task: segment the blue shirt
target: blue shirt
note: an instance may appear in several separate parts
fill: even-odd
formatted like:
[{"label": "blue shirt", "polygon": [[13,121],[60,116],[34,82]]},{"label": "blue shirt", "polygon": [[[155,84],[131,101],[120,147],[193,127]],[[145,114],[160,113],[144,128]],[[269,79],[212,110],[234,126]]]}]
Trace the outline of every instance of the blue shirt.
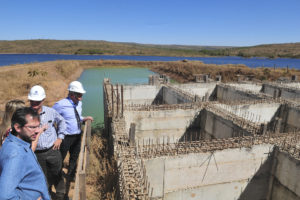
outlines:
[{"label": "blue shirt", "polygon": [[30,147],[30,144],[22,140],[11,134],[9,134],[2,146],[0,150],[0,199],[13,199],[32,200],[36,200],[41,196],[43,200],[50,200],[46,180],[42,170],[35,156]]},{"label": "blue shirt", "polygon": [[67,127],[66,131],[66,135],[72,135],[79,134],[81,133],[81,129],[78,128],[78,125],[74,109],[74,106],[77,111],[79,115],[81,121],[83,120],[82,113],[82,102],[80,101],[76,104],[68,97],[66,98],[61,100],[55,103],[55,104],[53,107],[65,120]]},{"label": "blue shirt", "polygon": [[[42,110],[40,114],[40,117],[41,125],[48,124],[48,128],[40,135],[36,149],[39,150],[47,149],[53,146],[53,143],[58,139],[56,138],[64,139],[65,132],[66,130],[66,126],[64,118],[57,112],[52,108],[46,106],[42,106]],[[57,129],[56,131],[55,125],[56,123]]]}]

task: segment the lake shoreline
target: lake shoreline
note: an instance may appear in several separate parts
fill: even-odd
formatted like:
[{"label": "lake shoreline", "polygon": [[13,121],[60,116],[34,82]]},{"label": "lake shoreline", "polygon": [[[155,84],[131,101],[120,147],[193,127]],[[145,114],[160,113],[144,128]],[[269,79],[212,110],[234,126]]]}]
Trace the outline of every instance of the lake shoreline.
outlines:
[{"label": "lake shoreline", "polygon": [[264,67],[286,68],[285,67],[300,69],[300,59],[290,59],[282,58],[272,59],[260,57],[250,58],[237,57],[233,56],[227,57],[178,57],[156,56],[136,56],[114,55],[84,55],[62,54],[0,54],[0,67],[6,66],[10,66],[18,64],[22,64],[40,62],[54,61],[61,60],[72,60],[76,61],[85,60],[102,60],[123,61],[127,61],[132,62],[137,61],[141,61],[148,62],[146,61],[157,62],[166,62],[179,61],[186,62],[199,61],[205,64],[214,64],[218,65],[231,64],[243,64],[251,68]]},{"label": "lake shoreline", "polygon": [[[36,84],[40,84],[45,87],[47,95],[47,103],[51,104],[67,95],[67,87],[70,82],[79,78],[85,69],[109,67],[119,67],[128,68],[133,67],[146,68],[152,71],[170,76],[170,78],[182,83],[189,82],[193,82],[195,78],[194,74],[210,74],[212,79],[217,75],[221,75],[224,82],[233,81],[237,81],[237,75],[242,76],[254,76],[259,81],[263,81],[265,80],[272,81],[276,80],[280,77],[289,77],[292,75],[300,75],[300,71],[295,69],[275,68],[277,69],[262,67],[264,68],[250,68],[243,65],[235,65],[227,64],[223,65],[207,64],[197,61],[172,61],[168,62],[164,61],[137,61],[115,60],[60,60],[26,64],[20,64],[12,66],[6,66],[0,67],[0,81],[1,89],[0,94],[2,98],[0,100],[0,110],[3,110],[4,104],[9,100],[17,98],[27,101],[27,95],[30,88],[31,87]],[[33,76],[30,74],[36,74]]]}]

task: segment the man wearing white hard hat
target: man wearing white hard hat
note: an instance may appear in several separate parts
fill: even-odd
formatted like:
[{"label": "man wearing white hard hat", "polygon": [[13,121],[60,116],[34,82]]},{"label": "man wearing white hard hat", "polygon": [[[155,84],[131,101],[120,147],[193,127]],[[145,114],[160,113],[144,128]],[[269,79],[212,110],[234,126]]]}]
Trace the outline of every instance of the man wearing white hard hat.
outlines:
[{"label": "man wearing white hard hat", "polygon": [[70,156],[67,176],[69,181],[75,180],[74,179],[76,171],[76,165],[78,157],[80,152],[81,138],[81,122],[88,120],[93,121],[93,117],[89,116],[85,117],[82,116],[82,102],[81,102],[83,94],[86,93],[82,85],[79,81],[74,81],[69,84],[68,90],[69,92],[67,97],[57,102],[53,107],[59,114],[63,116],[66,122],[67,126],[65,138],[61,146],[61,152],[63,160],[69,151]]},{"label": "man wearing white hard hat", "polygon": [[28,95],[28,100],[30,101],[30,105],[40,116],[40,121],[44,131],[40,136],[37,145],[35,153],[45,175],[47,179],[48,184],[49,192],[52,193],[51,188],[54,184],[56,191],[56,199],[64,199],[65,193],[65,184],[62,175],[62,159],[61,152],[59,151],[61,143],[65,136],[66,126],[64,118],[56,111],[52,108],[43,105],[46,95],[44,88],[38,85],[34,85],[31,89]]}]

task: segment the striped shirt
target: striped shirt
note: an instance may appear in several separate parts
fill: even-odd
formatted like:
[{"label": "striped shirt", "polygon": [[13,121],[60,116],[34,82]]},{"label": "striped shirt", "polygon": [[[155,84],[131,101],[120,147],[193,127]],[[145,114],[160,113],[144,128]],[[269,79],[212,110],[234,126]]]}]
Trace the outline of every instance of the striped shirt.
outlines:
[{"label": "striped shirt", "polygon": [[[40,114],[41,127],[42,126],[48,123],[48,128],[40,135],[37,146],[36,150],[43,150],[52,147],[57,138],[64,139],[66,127],[65,121],[63,117],[57,112],[52,108],[46,106],[42,106],[42,110]],[[57,126],[57,130],[56,132],[56,128]]]},{"label": "striped shirt", "polygon": [[77,111],[81,122],[83,120],[82,113],[82,102],[80,101],[76,104],[68,97],[66,98],[61,100],[55,103],[55,104],[53,107],[65,120],[67,126],[66,131],[66,135],[72,135],[79,134],[81,133],[81,129],[78,126],[78,125],[74,109],[74,107]]}]

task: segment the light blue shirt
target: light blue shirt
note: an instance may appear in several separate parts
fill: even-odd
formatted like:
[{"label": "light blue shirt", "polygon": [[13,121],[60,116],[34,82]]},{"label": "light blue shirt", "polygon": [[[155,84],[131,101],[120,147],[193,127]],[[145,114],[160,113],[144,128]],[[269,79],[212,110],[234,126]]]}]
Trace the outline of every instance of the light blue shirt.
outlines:
[{"label": "light blue shirt", "polygon": [[[64,139],[65,132],[66,130],[66,126],[64,118],[55,110],[52,108],[46,106],[42,106],[42,110],[40,114],[40,117],[41,125],[48,124],[48,128],[40,135],[36,149],[39,150],[47,149],[53,146],[54,142],[58,139],[56,138]],[[57,131],[55,127],[55,126],[57,126]]]},{"label": "light blue shirt", "polygon": [[75,113],[74,108],[75,107],[79,115],[81,121],[83,120],[82,113],[82,103],[80,100],[76,106],[73,101],[68,97],[66,98],[61,100],[55,103],[53,107],[65,120],[67,126],[66,131],[66,135],[71,135],[80,134],[81,132],[81,131],[78,127],[78,125]]},{"label": "light blue shirt", "polygon": [[35,156],[30,147],[30,144],[22,140],[11,134],[9,134],[2,146],[0,150],[0,199],[13,199],[32,200],[36,200],[41,196],[43,200],[50,200],[46,180],[42,170]]}]

